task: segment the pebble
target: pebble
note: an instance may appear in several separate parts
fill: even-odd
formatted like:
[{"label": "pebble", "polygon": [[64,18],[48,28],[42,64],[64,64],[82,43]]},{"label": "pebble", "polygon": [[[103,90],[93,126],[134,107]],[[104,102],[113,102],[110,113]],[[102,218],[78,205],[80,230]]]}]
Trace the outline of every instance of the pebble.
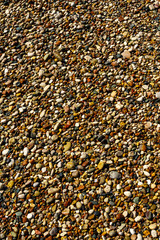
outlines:
[{"label": "pebble", "polygon": [[105,162],[104,161],[100,161],[98,164],[98,166],[97,166],[99,170],[102,170],[104,166]]},{"label": "pebble", "polygon": [[7,155],[9,153],[9,149],[6,149],[2,151],[2,155]]},{"label": "pebble", "polygon": [[121,174],[116,171],[111,171],[110,174],[110,178],[113,179],[120,179],[121,178]]},{"label": "pebble", "polygon": [[64,145],[64,150],[65,152],[69,150],[71,148],[71,144],[72,143],[68,142]]},{"label": "pebble", "polygon": [[8,182],[8,187],[11,188],[13,187],[14,183],[14,181],[12,180]]},{"label": "pebble", "polygon": [[49,188],[48,190],[48,194],[54,194],[59,192],[59,188]]},{"label": "pebble", "polygon": [[151,224],[150,223],[149,227],[152,231],[153,230],[157,228],[157,224],[155,223]]},{"label": "pebble", "polygon": [[143,219],[142,218],[141,216],[137,216],[135,219],[135,222],[139,222]]},{"label": "pebble", "polygon": [[151,230],[151,235],[153,238],[157,238],[158,235],[156,230]]},{"label": "pebble", "polygon": [[124,50],[124,53],[123,51],[122,55],[124,58],[128,58],[128,60],[131,56],[130,52],[128,50]]},{"label": "pebble", "polygon": [[52,236],[56,236],[58,232],[58,228],[57,227],[53,227],[50,231],[50,235]]},{"label": "pebble", "polygon": [[74,167],[74,163],[75,162],[71,161],[67,163],[66,166],[68,169],[73,169]]},{"label": "pebble", "polygon": [[131,197],[132,195],[133,194],[129,191],[124,191],[124,195],[128,197]]},{"label": "pebble", "polygon": [[34,218],[35,214],[32,212],[27,215],[27,219],[29,219],[29,220],[33,218]]}]

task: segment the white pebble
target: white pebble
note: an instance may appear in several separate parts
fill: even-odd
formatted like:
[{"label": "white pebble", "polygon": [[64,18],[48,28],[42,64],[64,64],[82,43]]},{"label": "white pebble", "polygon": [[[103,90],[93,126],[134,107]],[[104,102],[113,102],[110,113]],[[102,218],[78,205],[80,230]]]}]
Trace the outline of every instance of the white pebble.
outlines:
[{"label": "white pebble", "polygon": [[130,197],[132,196],[132,193],[129,191],[125,191],[124,194],[125,196]]},{"label": "white pebble", "polygon": [[32,212],[33,213],[29,213],[27,216],[27,219],[31,219],[35,217],[33,216],[36,215]]},{"label": "white pebble", "polygon": [[156,94],[156,98],[160,98],[160,92],[157,92]]},{"label": "white pebble", "polygon": [[29,152],[29,150],[26,146],[23,150],[24,157],[25,156],[27,156]]},{"label": "white pebble", "polygon": [[151,230],[151,236],[154,238],[158,237],[157,236],[157,231],[155,230]]},{"label": "white pebble", "polygon": [[131,227],[130,232],[132,235],[135,234],[135,230],[132,228]]},{"label": "white pebble", "polygon": [[143,239],[141,234],[139,232],[137,235],[137,239],[135,240],[142,240]]},{"label": "white pebble", "polygon": [[9,151],[9,149],[6,149],[2,151],[2,155],[7,155]]},{"label": "white pebble", "polygon": [[138,222],[142,220],[142,217],[141,216],[137,216],[135,219],[136,222]]}]

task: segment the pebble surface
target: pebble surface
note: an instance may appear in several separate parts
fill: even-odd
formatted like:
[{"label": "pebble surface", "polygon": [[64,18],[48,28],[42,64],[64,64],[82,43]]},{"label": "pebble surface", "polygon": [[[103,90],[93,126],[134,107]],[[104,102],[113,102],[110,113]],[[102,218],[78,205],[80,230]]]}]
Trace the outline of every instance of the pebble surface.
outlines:
[{"label": "pebble surface", "polygon": [[0,239],[4,240],[21,239],[59,240],[80,239],[97,240],[102,239],[147,240],[160,238],[160,128],[160,54],[159,50],[160,30],[159,22],[160,0],[128,0],[120,1],[116,0],[60,1],[5,0],[0,2],[0,144]]}]

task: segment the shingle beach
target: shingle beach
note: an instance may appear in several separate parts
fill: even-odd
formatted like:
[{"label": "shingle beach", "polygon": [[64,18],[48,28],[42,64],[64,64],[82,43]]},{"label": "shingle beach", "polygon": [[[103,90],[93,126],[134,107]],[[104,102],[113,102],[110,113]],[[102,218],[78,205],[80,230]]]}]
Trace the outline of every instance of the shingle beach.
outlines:
[{"label": "shingle beach", "polygon": [[0,240],[113,240],[160,240],[160,235],[160,0],[78,0],[74,1],[54,0],[0,0],[0,7]]}]

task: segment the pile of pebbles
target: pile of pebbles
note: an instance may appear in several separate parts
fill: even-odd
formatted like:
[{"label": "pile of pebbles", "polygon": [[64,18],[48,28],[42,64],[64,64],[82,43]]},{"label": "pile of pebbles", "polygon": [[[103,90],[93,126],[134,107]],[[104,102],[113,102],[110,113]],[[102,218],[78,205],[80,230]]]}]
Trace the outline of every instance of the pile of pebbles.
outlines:
[{"label": "pile of pebbles", "polygon": [[0,2],[0,159],[0,239],[25,239],[96,240],[102,239],[147,240],[160,238],[160,95],[160,54],[159,50],[160,30],[159,22],[160,2],[152,0],[111,0],[107,1],[101,0],[52,1],[40,0],[5,0]]}]

